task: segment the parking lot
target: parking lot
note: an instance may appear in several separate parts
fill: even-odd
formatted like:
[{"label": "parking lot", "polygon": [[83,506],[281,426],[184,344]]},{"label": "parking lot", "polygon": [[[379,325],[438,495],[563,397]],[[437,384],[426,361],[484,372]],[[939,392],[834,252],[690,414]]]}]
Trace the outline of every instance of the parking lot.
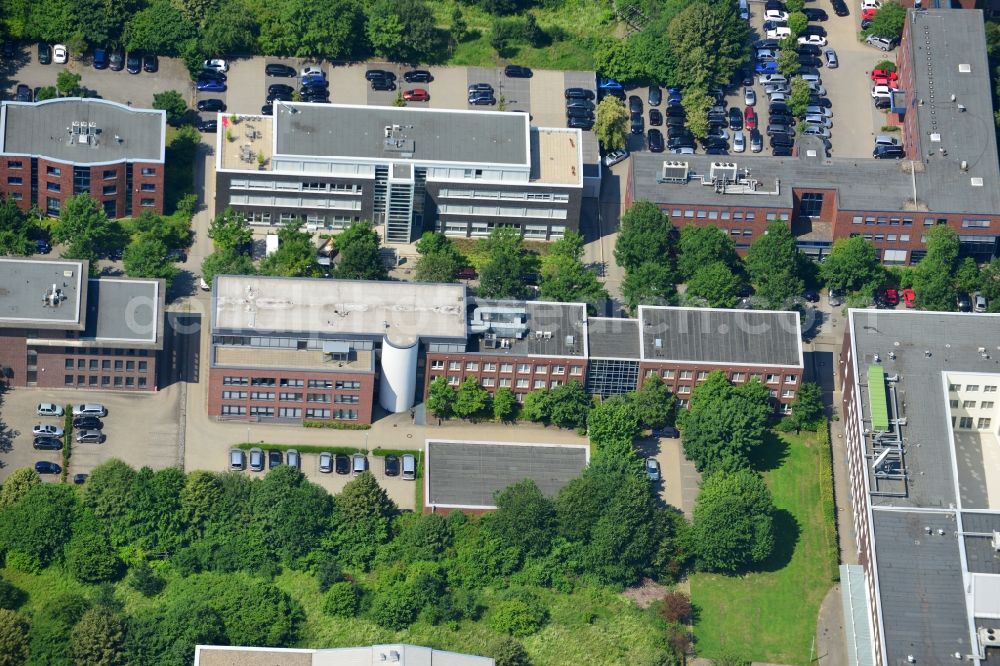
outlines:
[{"label": "parking lot", "polygon": [[[2,408],[3,420],[18,433],[11,451],[0,453],[0,483],[13,470],[22,467],[33,467],[36,462],[45,460],[62,465],[62,451],[35,451],[32,446],[32,428],[36,423],[63,426],[63,417],[40,417],[36,415],[36,405],[41,402],[51,402],[61,405],[85,402],[105,404],[109,414],[103,419],[106,438],[104,443],[73,443],[69,474],[88,473],[101,463],[113,458],[119,458],[135,468],[146,466],[157,469],[178,465],[180,461],[179,386],[175,385],[169,389],[155,393],[139,393],[37,389],[15,389],[5,394]],[[59,475],[45,475],[47,480],[59,480]]]}]

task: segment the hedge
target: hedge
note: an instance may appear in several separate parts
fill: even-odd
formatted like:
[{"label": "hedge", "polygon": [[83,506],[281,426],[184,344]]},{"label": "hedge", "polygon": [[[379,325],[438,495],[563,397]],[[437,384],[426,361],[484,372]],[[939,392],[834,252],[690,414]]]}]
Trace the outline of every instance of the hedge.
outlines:
[{"label": "hedge", "polygon": [[343,430],[370,430],[371,424],[366,424],[336,421],[304,420],[302,426],[309,428],[321,428]]},{"label": "hedge", "polygon": [[72,405],[68,404],[64,406],[64,428],[62,456],[63,462],[61,474],[61,482],[65,483],[68,477],[68,473],[71,455],[72,435]]},{"label": "hedge", "polygon": [[304,454],[316,454],[327,452],[336,454],[339,453],[350,455],[357,453],[369,453],[364,447],[323,446],[299,444],[278,444],[259,442],[245,442],[234,445],[236,448],[247,451],[253,448],[261,448],[265,450],[279,450],[285,452],[292,449]]}]

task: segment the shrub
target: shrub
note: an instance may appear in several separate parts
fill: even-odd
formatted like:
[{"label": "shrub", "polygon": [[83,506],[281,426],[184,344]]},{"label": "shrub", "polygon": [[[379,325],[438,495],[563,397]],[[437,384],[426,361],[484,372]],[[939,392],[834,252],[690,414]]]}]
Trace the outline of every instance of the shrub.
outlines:
[{"label": "shrub", "polygon": [[359,605],[359,592],[354,583],[347,581],[341,581],[330,585],[323,599],[323,611],[327,614],[334,617],[352,617],[357,613]]},{"label": "shrub", "polygon": [[167,582],[152,569],[147,562],[143,561],[133,569],[129,577],[128,583],[131,588],[139,592],[146,597],[156,596],[164,587]]},{"label": "shrub", "polygon": [[494,605],[489,617],[489,624],[496,631],[518,637],[528,636],[538,631],[548,620],[548,611],[536,596],[527,590],[512,590],[507,593],[507,598]]},{"label": "shrub", "polygon": [[664,595],[664,597],[659,608],[659,612],[662,618],[670,623],[685,623],[690,619],[692,612],[692,606],[689,597],[682,592],[672,591]]},{"label": "shrub", "polygon": [[6,555],[6,564],[13,569],[26,573],[36,574],[40,573],[42,569],[42,565],[39,558],[30,554],[20,551],[8,551]]},{"label": "shrub", "polygon": [[0,609],[16,610],[26,601],[27,595],[23,590],[4,580],[0,579]]}]

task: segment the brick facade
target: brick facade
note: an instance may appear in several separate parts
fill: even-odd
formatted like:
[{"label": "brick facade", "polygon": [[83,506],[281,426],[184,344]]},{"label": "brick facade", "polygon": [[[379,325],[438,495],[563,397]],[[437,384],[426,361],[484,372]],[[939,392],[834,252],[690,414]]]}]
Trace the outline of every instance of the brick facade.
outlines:
[{"label": "brick facade", "polygon": [[536,389],[551,389],[574,380],[585,383],[587,361],[582,358],[550,358],[519,355],[464,353],[433,353],[427,353],[424,393],[432,380],[440,376],[447,377],[451,386],[457,388],[467,377],[472,376],[492,395],[500,387],[512,389],[520,402],[525,394]]},{"label": "brick facade", "polygon": [[640,383],[649,376],[658,375],[676,397],[686,403],[691,393],[700,381],[704,381],[711,372],[721,370],[731,382],[738,385],[756,379],[769,389],[772,398],[778,411],[789,411],[798,387],[802,380],[802,369],[798,368],[737,365],[724,365],[705,363],[652,362],[643,360],[640,365]]}]

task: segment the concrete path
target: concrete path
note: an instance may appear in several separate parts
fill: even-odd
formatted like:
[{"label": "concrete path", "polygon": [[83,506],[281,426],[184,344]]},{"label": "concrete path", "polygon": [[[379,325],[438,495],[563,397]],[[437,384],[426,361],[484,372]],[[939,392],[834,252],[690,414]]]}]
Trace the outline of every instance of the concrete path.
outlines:
[{"label": "concrete path", "polygon": [[821,605],[817,626],[817,630],[813,660],[822,666],[847,666],[847,652],[846,637],[844,631],[843,609],[840,584],[835,584],[828,592]]}]

